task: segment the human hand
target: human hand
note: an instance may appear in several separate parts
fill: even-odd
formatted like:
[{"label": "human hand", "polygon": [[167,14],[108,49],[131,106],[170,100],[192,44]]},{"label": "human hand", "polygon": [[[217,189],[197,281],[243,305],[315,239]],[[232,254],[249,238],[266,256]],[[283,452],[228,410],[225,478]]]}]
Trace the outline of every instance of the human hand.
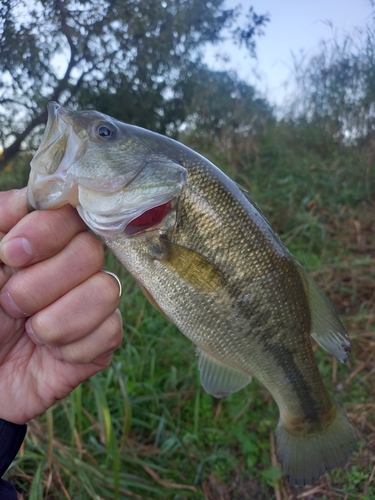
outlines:
[{"label": "human hand", "polygon": [[68,205],[53,211],[38,211],[28,214],[26,200],[26,189],[19,191],[0,192],[0,418],[21,425],[47,409],[57,400],[62,399],[83,381],[109,366],[114,350],[120,346],[122,339],[122,325],[120,312],[117,308],[119,297],[119,287],[114,278],[100,271],[103,265],[104,252],[100,242],[90,233],[74,209]]}]

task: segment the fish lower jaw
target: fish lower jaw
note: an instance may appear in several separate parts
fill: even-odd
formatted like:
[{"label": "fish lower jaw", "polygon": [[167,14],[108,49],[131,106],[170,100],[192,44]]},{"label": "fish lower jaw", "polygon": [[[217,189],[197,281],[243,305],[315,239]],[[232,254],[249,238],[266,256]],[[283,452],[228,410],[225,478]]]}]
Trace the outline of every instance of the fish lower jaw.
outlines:
[{"label": "fish lower jaw", "polygon": [[131,239],[142,234],[165,234],[165,228],[158,224],[148,227],[149,226],[141,227],[135,227],[135,231],[127,230],[131,227],[130,223],[134,220],[134,216],[122,217],[107,215],[98,215],[89,213],[81,206],[77,206],[76,208],[80,216],[89,228],[96,234],[102,237],[107,241],[120,236],[123,239]]},{"label": "fish lower jaw", "polygon": [[68,188],[67,190],[65,182],[61,181],[58,179],[51,179],[47,178],[42,181],[36,176],[31,174],[27,192],[27,201],[29,210],[36,209],[56,209],[68,204],[69,204],[75,207],[79,204],[77,186],[73,185]]},{"label": "fish lower jaw", "polygon": [[158,234],[165,234],[169,229],[173,227],[176,221],[176,212],[171,199],[164,203],[153,206],[147,210],[141,208],[131,209],[114,214],[96,214],[89,212],[81,205],[76,207],[79,214],[86,224],[97,234],[106,239],[110,239],[120,235],[123,238],[131,238],[145,233]]},{"label": "fish lower jaw", "polygon": [[96,234],[105,238],[110,238],[121,233],[123,233],[127,223],[126,219],[121,218],[117,215],[99,215],[88,212],[79,204],[76,208],[78,213],[82,219],[91,230]]}]

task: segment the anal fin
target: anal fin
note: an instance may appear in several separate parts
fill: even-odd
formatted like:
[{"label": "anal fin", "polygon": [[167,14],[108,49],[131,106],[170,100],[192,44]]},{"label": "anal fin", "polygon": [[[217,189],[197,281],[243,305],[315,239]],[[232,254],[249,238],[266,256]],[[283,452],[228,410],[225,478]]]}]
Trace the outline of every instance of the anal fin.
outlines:
[{"label": "anal fin", "polygon": [[199,360],[198,367],[200,371],[200,375],[202,386],[208,393],[217,398],[222,398],[240,390],[251,382],[251,376],[245,374],[225,365],[225,364],[217,360],[200,349],[196,349],[199,356]]}]

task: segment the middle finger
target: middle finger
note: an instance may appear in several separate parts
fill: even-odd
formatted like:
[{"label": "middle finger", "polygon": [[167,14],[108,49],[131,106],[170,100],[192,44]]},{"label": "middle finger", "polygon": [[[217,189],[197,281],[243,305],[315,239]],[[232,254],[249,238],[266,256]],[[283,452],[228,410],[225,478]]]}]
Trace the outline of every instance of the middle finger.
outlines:
[{"label": "middle finger", "polygon": [[4,286],[0,295],[0,304],[9,315],[15,318],[30,316],[50,305],[69,291],[100,270],[103,266],[104,252],[100,243],[91,233],[83,232],[76,235],[62,251],[48,259],[21,270],[13,275]]}]

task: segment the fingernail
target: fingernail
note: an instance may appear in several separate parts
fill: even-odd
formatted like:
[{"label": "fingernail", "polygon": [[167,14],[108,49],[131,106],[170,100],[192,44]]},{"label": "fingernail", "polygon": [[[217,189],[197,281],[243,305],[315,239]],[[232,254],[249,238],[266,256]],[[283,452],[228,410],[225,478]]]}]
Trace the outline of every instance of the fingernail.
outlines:
[{"label": "fingernail", "polygon": [[2,292],[0,295],[0,304],[1,306],[7,314],[14,318],[23,318],[29,316],[29,315],[21,310],[14,302],[9,292]]},{"label": "fingernail", "polygon": [[50,348],[50,351],[53,356],[54,357],[59,360],[63,360],[63,357],[61,353],[59,348],[54,346],[48,348]]},{"label": "fingernail", "polygon": [[34,256],[31,245],[27,239],[22,237],[18,237],[4,243],[0,246],[0,250],[2,255],[2,261],[8,265],[14,267],[20,267],[25,265],[32,260]]},{"label": "fingernail", "polygon": [[119,319],[122,325],[123,320],[122,322],[122,316],[120,310],[117,308],[114,312]]},{"label": "fingernail", "polygon": [[27,333],[29,337],[35,345],[40,346],[45,345],[43,342],[38,339],[33,330],[30,319],[28,320],[25,325],[25,328]]}]

